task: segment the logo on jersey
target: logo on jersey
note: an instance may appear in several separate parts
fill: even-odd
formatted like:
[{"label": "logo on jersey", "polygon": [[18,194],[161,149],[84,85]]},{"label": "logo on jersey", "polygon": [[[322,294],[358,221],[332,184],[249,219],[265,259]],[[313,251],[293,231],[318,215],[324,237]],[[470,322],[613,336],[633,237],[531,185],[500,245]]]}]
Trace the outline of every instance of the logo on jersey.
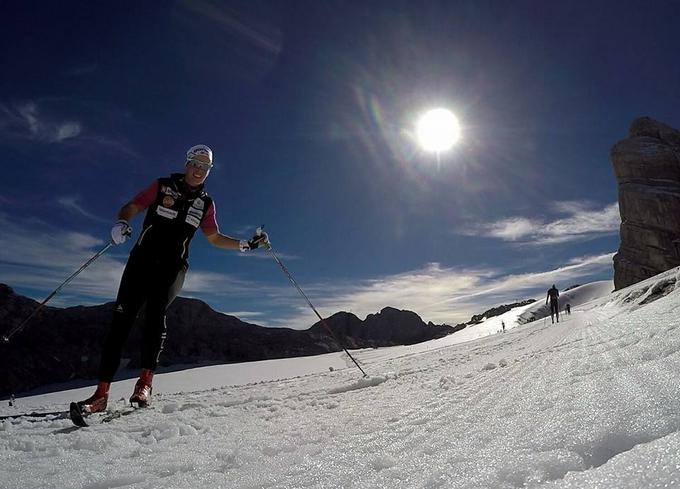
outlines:
[{"label": "logo on jersey", "polygon": [[158,206],[156,209],[156,213],[161,216],[170,219],[174,219],[178,216],[178,211]]},{"label": "logo on jersey", "polygon": [[204,202],[202,199],[198,198],[197,197],[193,203],[193,207],[200,210],[204,209]]},{"label": "logo on jersey", "polygon": [[185,222],[197,228],[199,227],[200,223],[200,219],[199,219],[193,215],[189,214],[186,217]]},{"label": "logo on jersey", "polygon": [[167,186],[163,185],[162,187],[161,185],[161,193],[167,195],[168,195],[176,199],[180,197],[180,193]]},{"label": "logo on jersey", "polygon": [[166,195],[163,199],[162,204],[163,206],[168,208],[173,206],[175,203],[175,202],[174,198],[169,195]]},{"label": "logo on jersey", "polygon": [[188,214],[193,216],[199,219],[202,219],[203,215],[203,211],[199,210],[195,208],[189,208],[188,210]]}]

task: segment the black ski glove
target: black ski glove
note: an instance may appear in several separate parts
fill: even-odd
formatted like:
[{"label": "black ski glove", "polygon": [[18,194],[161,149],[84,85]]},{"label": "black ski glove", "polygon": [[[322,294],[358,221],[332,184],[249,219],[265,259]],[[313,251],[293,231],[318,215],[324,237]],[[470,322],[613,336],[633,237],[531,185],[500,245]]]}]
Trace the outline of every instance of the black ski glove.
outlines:
[{"label": "black ski glove", "polygon": [[250,249],[255,249],[261,246],[269,247],[270,243],[267,233],[262,230],[259,227],[255,235],[247,242]]},{"label": "black ski glove", "polygon": [[270,247],[270,242],[267,233],[260,228],[258,228],[254,236],[248,241],[242,240],[239,243],[240,251],[244,252],[252,250],[257,248],[261,246]]}]

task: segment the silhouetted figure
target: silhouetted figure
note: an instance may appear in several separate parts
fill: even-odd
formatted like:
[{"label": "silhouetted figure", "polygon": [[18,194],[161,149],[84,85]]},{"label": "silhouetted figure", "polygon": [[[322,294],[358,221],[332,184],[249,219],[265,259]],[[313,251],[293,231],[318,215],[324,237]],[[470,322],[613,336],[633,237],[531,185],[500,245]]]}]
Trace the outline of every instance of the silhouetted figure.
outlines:
[{"label": "silhouetted figure", "polygon": [[566,311],[569,316],[570,314],[571,308],[570,304],[566,304]]},{"label": "silhouetted figure", "polygon": [[505,332],[505,324],[503,320],[502,323],[502,332]]},{"label": "silhouetted figure", "polygon": [[9,407],[13,407],[15,403],[15,397],[13,394],[10,396],[9,403]]},{"label": "silhouetted figure", "polygon": [[559,297],[559,293],[554,283],[551,288],[547,292],[546,305],[550,300],[551,320],[554,325],[556,317],[558,324],[559,322],[559,303],[558,299]]}]

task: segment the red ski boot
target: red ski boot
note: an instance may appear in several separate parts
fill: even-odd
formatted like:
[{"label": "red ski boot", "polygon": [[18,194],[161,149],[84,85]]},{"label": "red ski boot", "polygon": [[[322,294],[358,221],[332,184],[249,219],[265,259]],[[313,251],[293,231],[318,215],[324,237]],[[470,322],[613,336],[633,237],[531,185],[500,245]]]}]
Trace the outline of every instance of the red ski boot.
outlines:
[{"label": "red ski boot", "polygon": [[110,383],[108,382],[99,382],[95,393],[89,398],[85,400],[77,402],[78,405],[82,413],[88,414],[105,411],[107,406]]},{"label": "red ski boot", "polygon": [[135,386],[134,392],[129,401],[130,401],[131,405],[136,403],[139,408],[146,407],[150,404],[150,398],[152,391],[152,384],[153,372],[148,369],[142,369],[140,377]]}]

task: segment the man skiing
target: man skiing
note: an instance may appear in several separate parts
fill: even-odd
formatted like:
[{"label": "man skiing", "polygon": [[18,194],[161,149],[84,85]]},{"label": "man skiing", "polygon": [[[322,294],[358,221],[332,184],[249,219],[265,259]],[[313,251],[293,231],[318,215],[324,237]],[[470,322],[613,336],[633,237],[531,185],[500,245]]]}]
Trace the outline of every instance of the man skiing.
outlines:
[{"label": "man skiing", "polygon": [[110,384],[119,366],[123,347],[139,310],[146,303],[141,350],[141,373],[129,402],[145,408],[149,403],[152,387],[152,380],[166,336],[165,311],[181,289],[188,267],[188,252],[191,239],[199,227],[212,245],[223,249],[249,251],[268,241],[267,233],[259,233],[248,241],[235,239],[220,233],[216,222],[214,202],[204,190],[204,183],[212,167],[213,151],[206,145],[196,145],[189,149],[186,156],[185,172],[158,179],[122,207],[117,214],[118,221],[110,231],[113,244],[122,244],[132,235],[129,219],[147,209],[139,237],[132,249],[121,280],[115,305],[114,316],[101,356],[96,392],[88,399],[72,404],[71,411],[76,410],[76,416],[104,411],[107,405]]},{"label": "man skiing", "polygon": [[555,316],[557,319],[558,324],[559,322],[559,304],[558,300],[559,296],[559,293],[554,283],[551,288],[547,291],[546,304],[550,301],[551,319],[553,324],[555,321]]}]

